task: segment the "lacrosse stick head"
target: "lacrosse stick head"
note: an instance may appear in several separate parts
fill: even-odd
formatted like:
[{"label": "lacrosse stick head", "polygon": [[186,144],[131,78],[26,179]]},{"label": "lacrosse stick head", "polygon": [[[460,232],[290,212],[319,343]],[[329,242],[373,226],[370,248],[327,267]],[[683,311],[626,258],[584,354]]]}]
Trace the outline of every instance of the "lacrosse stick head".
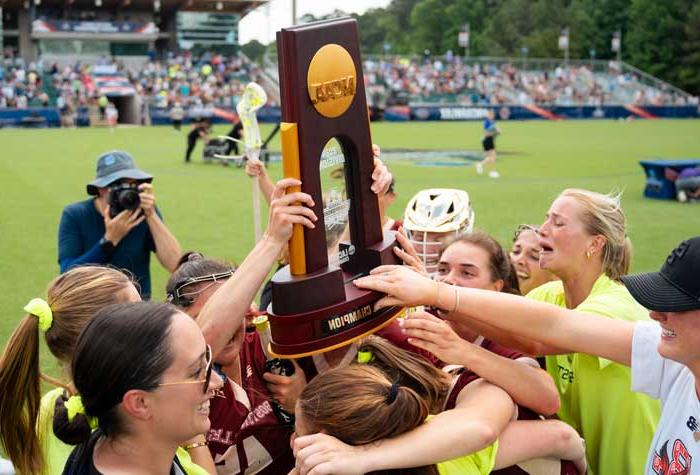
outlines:
[{"label": "lacrosse stick head", "polygon": [[256,111],[262,107],[267,101],[267,96],[263,88],[256,83],[252,82],[247,84],[237,108],[240,119],[243,126],[246,157],[252,160],[258,160],[261,145],[261,137],[256,115]]},{"label": "lacrosse stick head", "polygon": [[244,111],[249,111],[254,112],[261,108],[267,101],[267,95],[264,89],[258,84],[254,82],[250,82],[246,86],[242,95],[239,103],[237,106],[237,110],[240,115],[244,114]]}]

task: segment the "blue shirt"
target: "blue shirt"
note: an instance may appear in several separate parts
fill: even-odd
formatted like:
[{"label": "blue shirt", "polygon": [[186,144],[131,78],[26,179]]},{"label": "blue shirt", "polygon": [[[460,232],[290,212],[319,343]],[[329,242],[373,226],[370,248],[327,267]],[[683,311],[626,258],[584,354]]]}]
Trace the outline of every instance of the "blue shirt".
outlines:
[{"label": "blue shirt", "polygon": [[[71,204],[64,208],[59,226],[58,241],[58,261],[62,273],[73,267],[87,264],[110,265],[130,271],[139,285],[142,298],[149,299],[151,294],[150,269],[150,253],[155,251],[155,244],[147,224],[145,220],[132,229],[128,233],[117,245],[114,253],[110,256],[105,253],[100,246],[99,242],[105,233],[104,218],[95,207],[93,198],[87,200]],[[160,212],[156,209],[159,217]]]},{"label": "blue shirt", "polygon": [[483,123],[484,131],[488,133],[494,133],[496,130],[496,126],[495,121],[492,120],[488,118],[485,118]]}]

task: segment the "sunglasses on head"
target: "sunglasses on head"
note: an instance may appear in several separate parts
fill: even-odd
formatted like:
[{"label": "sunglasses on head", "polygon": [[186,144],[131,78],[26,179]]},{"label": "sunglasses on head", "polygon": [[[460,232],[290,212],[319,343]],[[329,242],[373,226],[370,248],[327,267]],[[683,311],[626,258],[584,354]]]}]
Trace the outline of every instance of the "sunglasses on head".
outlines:
[{"label": "sunglasses on head", "polygon": [[[197,296],[203,292],[216,282],[227,279],[233,275],[233,270],[199,277],[189,278],[179,282],[175,286],[175,287],[167,296],[167,300],[168,302],[180,307],[187,307],[193,304]],[[203,282],[211,282],[210,286],[205,286],[198,290],[189,292],[185,291],[185,288],[193,284]]]},{"label": "sunglasses on head", "polygon": [[206,394],[208,391],[211,378],[212,370],[212,351],[210,345],[206,345],[205,357],[206,361],[205,378],[202,380],[187,380],[170,382],[160,383],[159,382],[158,386],[168,386],[186,384],[192,384],[203,383],[203,392]]},{"label": "sunglasses on head", "polygon": [[539,233],[539,227],[534,225],[526,224],[519,224],[514,233],[513,242],[515,242],[523,231],[532,231],[536,233],[536,234]]}]

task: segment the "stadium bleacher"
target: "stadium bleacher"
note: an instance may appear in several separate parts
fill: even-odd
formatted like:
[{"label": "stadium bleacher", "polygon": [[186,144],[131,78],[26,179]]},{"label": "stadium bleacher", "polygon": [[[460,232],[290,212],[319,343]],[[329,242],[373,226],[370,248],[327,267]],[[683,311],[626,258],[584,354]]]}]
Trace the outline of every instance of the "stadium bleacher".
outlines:
[{"label": "stadium bleacher", "polygon": [[376,102],[385,102],[389,105],[429,104],[494,105],[525,105],[530,104],[567,106],[574,105],[616,105],[625,104],[648,105],[684,105],[697,103],[697,99],[671,85],[643,73],[624,63],[600,61],[572,61],[566,64],[559,60],[524,60],[495,58],[472,58],[465,61],[461,58],[448,56],[436,58],[367,58],[364,63],[367,85],[371,99]]},{"label": "stadium bleacher", "polygon": [[[430,58],[366,57],[364,62],[365,78],[369,105],[381,109],[395,105],[520,106],[676,106],[697,105],[698,100],[685,92],[626,64],[613,61],[571,61],[566,64],[557,59],[528,61],[498,58],[467,58],[448,56]],[[275,88],[276,64],[258,66],[242,55],[223,56],[212,52],[194,56],[190,53],[170,54],[165,60],[149,59],[139,66],[102,58],[94,66],[77,61],[70,65],[49,64],[40,60],[27,64],[7,49],[0,68],[0,108],[21,109],[36,107],[55,107],[60,110],[62,125],[75,125],[77,111],[82,109],[84,117],[94,118],[96,105],[105,88],[97,84],[95,68],[113,67],[113,74],[132,86],[136,105],[122,101],[110,91],[105,92],[117,105],[123,122],[149,124],[149,110],[164,117],[175,103],[181,104],[191,117],[210,114],[213,108],[233,110],[246,82],[254,79],[267,87],[273,106],[277,95]]]},{"label": "stadium bleacher", "polygon": [[67,113],[81,108],[95,105],[100,95],[105,94],[111,97],[119,97],[114,92],[114,81],[100,84],[103,78],[118,78],[122,89],[130,84],[143,103],[159,108],[167,108],[179,101],[186,109],[195,108],[218,107],[233,108],[246,83],[255,77],[257,68],[243,57],[205,53],[196,57],[189,54],[173,55],[162,61],[155,60],[146,62],[142,67],[131,67],[120,62],[105,59],[96,65],[83,64],[79,61],[62,67],[56,63],[47,65],[40,61],[25,64],[20,58],[8,53],[0,65],[0,108],[56,107]]}]

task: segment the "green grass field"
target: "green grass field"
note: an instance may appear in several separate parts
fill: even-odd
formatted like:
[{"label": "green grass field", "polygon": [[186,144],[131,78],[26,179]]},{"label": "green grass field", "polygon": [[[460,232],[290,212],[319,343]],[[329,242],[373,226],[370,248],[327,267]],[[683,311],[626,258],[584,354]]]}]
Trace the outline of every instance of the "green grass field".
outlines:
[{"label": "green grass field", "polygon": [[[85,184],[93,178],[96,155],[111,149],[125,149],[132,153],[140,167],[155,175],[154,185],[158,203],[172,232],[178,237],[184,250],[198,250],[212,257],[240,261],[253,244],[250,182],[241,169],[201,163],[201,144],[194,153],[195,161],[187,166],[183,161],[185,134],[165,127],[148,128],[49,130],[0,130],[0,186],[2,193],[0,244],[0,341],[4,344],[23,313],[21,308],[31,297],[44,296],[45,286],[57,273],[57,228],[63,206],[86,197]],[[552,199],[565,187],[582,187],[602,192],[623,191],[623,204],[628,218],[629,233],[635,247],[633,271],[656,270],[670,249],[682,239],[700,233],[700,205],[645,199],[642,195],[644,180],[638,160],[652,157],[700,158],[700,121],[622,121],[502,122],[503,135],[498,139],[500,180],[475,175],[474,167],[420,167],[408,161],[392,160],[388,163],[397,180],[398,199],[389,214],[399,218],[408,199],[419,189],[431,187],[455,187],[469,191],[475,209],[477,226],[493,234],[505,245],[509,245],[512,232],[519,222],[540,223]],[[456,123],[380,123],[372,126],[373,140],[384,148],[447,149],[480,149],[480,122]],[[152,262],[154,299],[162,299],[167,276],[154,258]],[[270,165],[272,177],[281,176],[280,163]],[[277,138],[270,148],[280,149]],[[263,135],[271,128],[265,125]]]}]

